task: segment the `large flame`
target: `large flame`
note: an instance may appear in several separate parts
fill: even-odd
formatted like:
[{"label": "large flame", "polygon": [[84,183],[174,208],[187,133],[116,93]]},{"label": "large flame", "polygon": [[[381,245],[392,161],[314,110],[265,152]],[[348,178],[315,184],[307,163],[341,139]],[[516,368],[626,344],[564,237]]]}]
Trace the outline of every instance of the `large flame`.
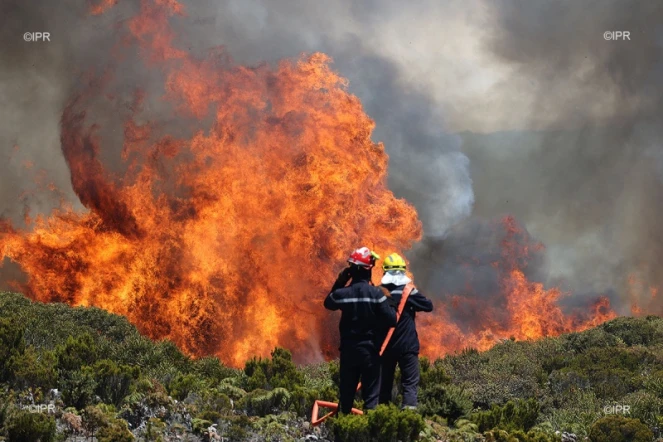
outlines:
[{"label": "large flame", "polygon": [[[121,151],[122,166],[109,169],[103,159],[121,149],[103,136],[104,125],[88,121],[92,110],[121,108],[126,102],[104,89],[112,80],[112,71],[90,79],[89,86],[70,100],[61,117],[61,143],[74,190],[87,210],[81,212],[65,205],[47,217],[36,217],[25,231],[0,223],[0,253],[18,264],[29,278],[19,288],[36,300],[99,307],[125,316],[151,337],[170,339],[192,355],[214,354],[236,367],[253,355],[266,355],[277,344],[292,349],[298,359],[309,361],[335,353],[337,318],[322,308],[322,300],[351,249],[365,244],[381,253],[405,250],[421,237],[421,224],[413,207],[386,188],[387,156],[382,145],[371,142],[372,123],[357,98],[347,92],[344,80],[331,70],[328,57],[319,53],[271,66],[246,67],[234,65],[221,49],[200,60],[173,45],[176,36],[169,25],[170,17],[186,13],[176,0],[142,0],[139,14],[125,22],[128,35],[114,53],[137,48],[146,68],[166,75],[160,103],[174,105],[178,114],[177,128],[160,121],[148,121],[151,85],[132,91],[131,113],[124,123]],[[501,276],[501,290],[490,295],[503,300],[501,312],[496,307],[476,306],[483,325],[467,331],[454,323],[454,307],[477,304],[471,292],[456,296],[451,303],[440,303],[434,315],[421,315],[423,352],[433,357],[468,346],[484,349],[503,337],[534,338],[585,328],[614,316],[603,299],[592,312],[565,316],[557,303],[562,293],[528,281],[520,267],[529,250],[510,240],[518,226],[508,219],[502,257],[495,265]],[[103,0],[90,9],[92,15],[101,14],[117,1]]]},{"label": "large flame", "polygon": [[[166,100],[175,103],[184,120],[194,114],[195,134],[191,139],[177,139],[160,133],[153,124],[139,122],[145,94],[138,91],[133,107],[134,117],[125,123],[122,156],[127,164],[121,176],[115,176],[102,165],[101,153],[115,147],[102,145],[97,125],[86,126],[86,101],[104,94],[98,83],[71,101],[62,115],[62,149],[71,171],[72,184],[87,213],[64,208],[46,219],[37,218],[31,232],[18,232],[6,226],[0,245],[3,255],[17,262],[30,278],[23,290],[41,302],[63,301],[73,305],[94,305],[126,316],[153,338],[169,338],[191,354],[215,354],[236,366],[253,355],[265,355],[277,345],[286,345],[306,360],[321,354],[321,345],[333,346],[336,324],[326,324],[322,300],[351,250],[364,244],[383,252],[408,248],[422,233],[416,211],[403,200],[396,199],[386,186],[387,156],[382,145],[370,141],[373,125],[356,97],[346,91],[344,80],[329,69],[327,56],[317,54],[273,67],[265,65],[252,68],[231,65],[222,52],[200,61],[171,46],[167,16],[182,9],[176,2],[143,2],[142,13],[127,24],[148,60],[167,70]],[[211,128],[204,130],[201,122],[209,112],[213,112]]]},{"label": "large flame", "polygon": [[[545,289],[542,283],[528,281],[524,272],[533,251],[540,251],[544,245],[531,242],[528,234],[517,223],[513,217],[507,216],[495,228],[502,232],[500,260],[491,264],[498,276],[499,282],[496,293],[479,294],[473,289],[471,276],[467,278],[467,289],[465,293],[448,296],[449,302],[438,302],[434,316],[422,315],[418,317],[422,338],[422,353],[433,357],[467,348],[486,350],[500,340],[514,338],[518,340],[536,339],[589,328],[616,317],[607,298],[601,296],[583,308],[565,314],[559,304],[560,299],[570,295],[556,288]],[[455,317],[462,310],[464,320]],[[462,328],[457,323],[461,323],[466,327]]]}]

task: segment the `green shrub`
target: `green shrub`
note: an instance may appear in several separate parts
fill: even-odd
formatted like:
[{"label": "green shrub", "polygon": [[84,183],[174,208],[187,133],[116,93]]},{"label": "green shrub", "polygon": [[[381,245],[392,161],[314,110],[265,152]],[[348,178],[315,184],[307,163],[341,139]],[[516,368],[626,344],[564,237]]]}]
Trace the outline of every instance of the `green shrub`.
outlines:
[{"label": "green shrub", "polygon": [[336,442],[406,442],[418,440],[425,426],[423,418],[417,413],[411,410],[402,411],[392,404],[388,405],[379,405],[375,410],[369,410],[365,415],[338,415],[330,421],[330,428]]},{"label": "green shrub", "polygon": [[194,434],[201,435],[212,425],[212,422],[208,420],[200,418],[194,418],[192,421],[192,427]]},{"label": "green shrub", "polygon": [[166,424],[158,418],[149,418],[146,424],[145,431],[145,439],[148,441],[163,441],[163,437],[165,433],[166,429]]},{"label": "green shrub", "polygon": [[645,425],[637,419],[632,419],[621,416],[610,416],[597,420],[592,426],[588,436],[592,442],[651,442],[654,436],[651,430]]},{"label": "green shrub", "polygon": [[64,344],[57,346],[56,351],[58,362],[58,368],[63,371],[73,371],[80,370],[82,366],[93,364],[97,359],[97,347],[91,334],[86,332],[78,336],[69,336]]},{"label": "green shrub", "polygon": [[620,317],[603,324],[600,327],[609,333],[619,338],[628,346],[641,345],[648,345],[652,343],[661,341],[662,336],[658,331],[656,325],[652,324],[653,319],[648,318],[644,319],[640,318]]},{"label": "green shrub", "polygon": [[202,392],[199,398],[196,402],[196,406],[202,412],[211,412],[219,415],[231,413],[233,407],[231,399],[225,394],[216,389],[210,389]]},{"label": "green shrub", "polygon": [[219,393],[223,393],[235,401],[239,400],[246,395],[246,391],[228,382],[224,381],[217,386],[216,389]]},{"label": "green shrub", "polygon": [[24,329],[19,323],[8,318],[0,318],[0,382],[7,382],[12,376],[12,369],[10,362],[13,358],[22,355],[25,349],[25,342],[23,338]]},{"label": "green shrub", "polygon": [[588,330],[578,333],[571,333],[565,336],[565,343],[567,348],[575,353],[581,353],[587,350],[597,348],[615,348],[619,346],[621,342],[617,336],[606,331],[603,327]]},{"label": "green shrub", "polygon": [[193,366],[193,372],[215,384],[219,383],[225,379],[230,378],[236,375],[237,371],[231,368],[224,366],[217,357],[213,356],[207,356],[194,361]]},{"label": "green shrub", "polygon": [[103,402],[112,404],[119,408],[125,397],[131,393],[135,381],[140,375],[140,368],[124,365],[118,366],[114,361],[104,359],[99,361],[89,368],[92,375],[96,382],[95,394],[98,395]]},{"label": "green shrub", "polygon": [[400,441],[405,442],[414,441],[419,439],[419,435],[425,426],[422,416],[411,410],[406,410],[400,411],[395,405],[379,405],[376,409],[368,412],[369,433],[373,439],[377,441],[394,442]]},{"label": "green shrub", "polygon": [[431,385],[420,392],[419,399],[419,409],[421,413],[427,416],[435,415],[443,417],[452,424],[458,419],[467,415],[472,409],[473,404],[467,393],[461,388],[451,385]]},{"label": "green shrub", "polygon": [[246,411],[248,415],[263,416],[273,413],[287,410],[291,395],[285,388],[276,388],[270,391],[258,389],[249,393],[240,400],[240,407]]},{"label": "green shrub", "polygon": [[108,424],[100,429],[97,435],[97,440],[100,442],[131,442],[135,440],[133,434],[129,431],[127,422],[120,419],[111,419]]},{"label": "green shrub", "polygon": [[176,399],[181,401],[187,398],[190,393],[199,393],[208,387],[207,381],[203,378],[195,374],[180,374],[172,381],[168,387],[171,396]]},{"label": "green shrub", "polygon": [[248,432],[253,426],[252,422],[248,416],[244,415],[237,416],[227,416],[223,418],[221,434],[224,434],[226,438],[233,442],[240,442],[249,439]]},{"label": "green shrub", "polygon": [[420,357],[420,382],[419,386],[421,389],[425,389],[431,386],[450,384],[451,379],[446,372],[443,366],[443,361],[440,359],[436,360],[432,365],[427,357]]},{"label": "green shrub", "polygon": [[334,437],[335,442],[366,442],[370,441],[369,426],[367,416],[361,415],[346,414],[341,414],[330,420],[329,423],[330,428]]},{"label": "green shrub", "polygon": [[97,385],[91,370],[79,370],[64,373],[60,376],[59,385],[62,392],[62,399],[66,407],[73,407],[80,410],[91,404],[94,397],[94,393]]},{"label": "green shrub", "polygon": [[338,402],[338,391],[335,387],[327,386],[319,390],[302,387],[297,386],[291,393],[289,409],[294,412],[299,416],[304,417],[309,417],[313,406],[314,402],[319,399],[332,402]]},{"label": "green shrub", "polygon": [[658,417],[661,416],[661,412],[663,409],[663,401],[651,393],[644,391],[638,391],[625,396],[620,401],[622,405],[630,405],[630,413],[628,417],[638,419],[651,427],[658,426]]},{"label": "green shrub", "polygon": [[42,413],[34,413],[23,411],[18,411],[8,421],[6,427],[7,434],[10,441],[33,442],[50,442],[55,439],[56,427],[55,419],[50,415]]},{"label": "green shrub", "polygon": [[590,390],[576,390],[562,398],[556,406],[549,409],[546,413],[543,419],[550,423],[555,430],[564,431],[575,434],[581,437],[587,436],[590,428],[593,423],[602,416],[602,410],[605,403],[597,398],[595,394]]},{"label": "green shrub", "polygon": [[533,398],[526,401],[509,401],[503,406],[499,406],[493,405],[490,410],[475,413],[471,416],[471,420],[476,423],[480,432],[484,432],[489,430],[498,429],[510,431],[517,430],[529,431],[536,423],[539,413],[539,405]]},{"label": "green shrub", "polygon": [[547,434],[543,432],[532,430],[526,433],[526,432],[519,430],[514,430],[510,432],[500,429],[495,429],[484,433],[485,441],[488,442],[561,442],[561,436],[552,434]]},{"label": "green shrub", "polygon": [[106,427],[109,423],[110,419],[106,412],[102,408],[95,406],[88,406],[81,412],[82,425],[85,430],[90,436],[95,437],[100,429]]},{"label": "green shrub", "polygon": [[28,346],[22,354],[17,354],[13,355],[8,363],[13,375],[13,384],[17,389],[34,388],[39,388],[45,391],[55,387],[57,382],[57,374],[56,369],[57,361],[54,353],[50,351],[45,351],[39,352],[32,346]]},{"label": "green shrub", "polygon": [[253,358],[245,364],[244,372],[247,377],[247,390],[261,389],[284,388],[292,391],[296,386],[302,386],[304,383],[304,377],[302,373],[298,371],[292,360],[291,353],[287,350],[276,347],[271,354],[271,360],[266,358]]}]

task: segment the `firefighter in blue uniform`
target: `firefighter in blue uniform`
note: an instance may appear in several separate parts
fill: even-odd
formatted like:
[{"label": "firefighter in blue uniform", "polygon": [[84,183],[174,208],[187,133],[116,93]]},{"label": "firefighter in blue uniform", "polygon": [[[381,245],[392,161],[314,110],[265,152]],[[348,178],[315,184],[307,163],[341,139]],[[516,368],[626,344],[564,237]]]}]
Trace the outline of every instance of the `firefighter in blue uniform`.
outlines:
[{"label": "firefighter in blue uniform", "polygon": [[[386,290],[373,286],[371,282],[371,272],[379,256],[365,247],[354,251],[348,260],[349,266],[340,273],[331,291],[323,302],[326,309],[342,311],[339,327],[340,337],[340,413],[350,413],[358,384],[361,380],[362,386],[361,390],[365,409],[373,409],[378,405],[380,388],[380,329],[396,326],[396,312],[389,304]],[[345,287],[349,280],[351,285]]]},{"label": "firefighter in blue uniform", "polygon": [[[403,393],[402,408],[415,408],[417,404],[417,390],[420,378],[419,365],[419,352],[420,346],[415,324],[416,312],[430,312],[434,309],[432,302],[420,293],[416,288],[412,288],[392,336],[382,356],[382,364],[381,383],[379,403],[387,403],[391,401],[394,376],[396,365],[400,366],[401,374],[401,382]],[[383,263],[384,276],[381,281],[382,287],[389,291],[391,295],[389,301],[395,308],[399,305],[404,290],[411,280],[405,273],[406,269],[405,259],[394,253],[387,257]],[[380,336],[383,337],[387,334],[385,330]]]}]

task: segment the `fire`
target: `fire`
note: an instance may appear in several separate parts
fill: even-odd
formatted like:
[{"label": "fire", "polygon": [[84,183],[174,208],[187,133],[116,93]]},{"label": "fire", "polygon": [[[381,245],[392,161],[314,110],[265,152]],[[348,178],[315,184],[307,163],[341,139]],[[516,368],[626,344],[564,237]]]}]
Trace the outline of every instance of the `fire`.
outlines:
[{"label": "fire", "polygon": [[301,361],[322,357],[321,347],[333,348],[337,325],[321,303],[352,248],[365,245],[383,252],[409,248],[422,234],[415,209],[386,188],[387,158],[383,145],[371,142],[372,121],[363,111],[360,101],[346,91],[346,82],[329,68],[329,59],[320,53],[272,66],[245,67],[233,65],[221,50],[200,61],[171,45],[173,35],[168,26],[168,16],[183,13],[177,2],[142,2],[141,14],[128,21],[128,29],[149,69],[165,70],[165,102],[174,104],[183,122],[191,122],[192,138],[175,138],[159,122],[145,121],[147,92],[136,91],[128,120],[124,123],[123,166],[121,173],[107,169],[100,157],[120,149],[103,143],[102,127],[87,121],[92,101],[108,95],[108,107],[115,103],[102,87],[112,81],[108,76],[91,81],[89,89],[71,99],[61,118],[61,147],[71,172],[72,185],[87,211],[79,212],[64,206],[48,217],[37,217],[29,231],[19,231],[5,224],[0,239],[1,254],[18,263],[29,279],[20,289],[36,300],[102,308],[123,315],[151,337],[170,339],[192,355],[215,354],[228,364],[239,365],[253,355],[267,355],[277,344],[292,349]]},{"label": "fire", "polygon": [[[541,251],[544,247],[539,243],[531,244],[527,232],[520,228],[513,217],[504,217],[499,227],[504,231],[499,262],[492,263],[499,277],[498,291],[489,294],[489,298],[478,302],[481,296],[472,290],[470,281],[467,294],[450,296],[450,302],[439,302],[432,316],[423,314],[417,317],[421,334],[422,353],[432,357],[461,350],[470,347],[480,350],[487,350],[500,340],[512,338],[519,340],[535,339],[590,328],[615,317],[607,298],[601,297],[593,301],[586,309],[573,311],[569,314],[564,313],[558,302],[568,294],[556,288],[545,289],[542,283],[528,281],[524,271],[533,251]],[[463,318],[470,316],[475,319],[463,329],[458,323],[467,322],[456,318],[459,313]],[[461,314],[460,309],[469,310]]]},{"label": "fire", "polygon": [[[126,52],[140,56],[144,69],[163,76],[163,96],[153,87],[113,91],[113,70],[90,76],[86,87],[70,99],[61,116],[61,147],[71,173],[72,186],[86,210],[80,211],[65,204],[48,216],[26,217],[29,226],[23,231],[0,219],[0,254],[18,264],[28,278],[16,287],[37,301],[99,307],[125,316],[153,339],[169,338],[190,355],[217,354],[224,362],[238,367],[253,355],[265,356],[277,345],[291,349],[299,361],[310,361],[335,354],[337,318],[322,309],[322,300],[351,249],[365,244],[381,254],[406,250],[422,237],[422,228],[414,207],[393,195],[386,185],[388,158],[382,145],[370,141],[374,123],[364,112],[358,98],[347,92],[346,81],[329,68],[330,58],[317,53],[275,65],[237,66],[220,48],[199,59],[173,44],[177,37],[168,24],[173,16],[186,16],[183,6],[174,0],[142,0],[139,14],[123,22],[125,33],[112,54],[121,71]],[[438,303],[436,313],[420,317],[423,352],[434,357],[469,346],[485,350],[502,338],[530,339],[590,327],[615,316],[605,299],[600,299],[589,313],[565,315],[557,303],[565,293],[528,280],[523,270],[531,253],[543,247],[515,240],[524,234],[512,218],[505,219],[501,257],[493,264],[500,277],[500,288],[486,304],[470,290]],[[102,135],[108,128],[90,116],[101,108],[108,114],[124,115],[121,146]],[[179,120],[174,124],[151,118],[154,107],[172,106]],[[469,328],[455,317],[459,309],[475,312],[481,324]],[[91,16],[101,14],[117,2],[105,0],[90,7]],[[121,167],[109,167],[104,160],[121,151]]]}]

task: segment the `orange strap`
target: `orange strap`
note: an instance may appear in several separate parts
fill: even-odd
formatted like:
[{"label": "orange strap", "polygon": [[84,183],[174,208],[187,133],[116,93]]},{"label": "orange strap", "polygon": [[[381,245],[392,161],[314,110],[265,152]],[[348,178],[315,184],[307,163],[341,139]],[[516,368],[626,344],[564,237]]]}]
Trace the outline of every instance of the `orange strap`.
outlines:
[{"label": "orange strap", "polygon": [[[339,404],[327,401],[315,400],[313,407],[311,421],[312,426],[316,426],[320,424],[328,418],[338,413]],[[409,283],[405,286],[396,314],[397,325],[398,324],[408,298],[414,288],[413,284]],[[379,354],[381,356],[384,352],[394,332],[395,327],[389,328],[389,330],[384,340]],[[318,416],[320,407],[330,408],[334,410],[321,417]],[[363,415],[362,411],[352,407],[351,414]],[[359,383],[356,390],[359,391],[361,387],[361,383]]]},{"label": "orange strap", "polygon": [[[401,316],[408,298],[414,288],[414,286],[409,282],[405,287],[403,291],[396,315],[397,323],[399,322]],[[380,352],[381,356],[384,352],[395,330],[395,326],[389,329],[389,330],[382,345]]]}]

